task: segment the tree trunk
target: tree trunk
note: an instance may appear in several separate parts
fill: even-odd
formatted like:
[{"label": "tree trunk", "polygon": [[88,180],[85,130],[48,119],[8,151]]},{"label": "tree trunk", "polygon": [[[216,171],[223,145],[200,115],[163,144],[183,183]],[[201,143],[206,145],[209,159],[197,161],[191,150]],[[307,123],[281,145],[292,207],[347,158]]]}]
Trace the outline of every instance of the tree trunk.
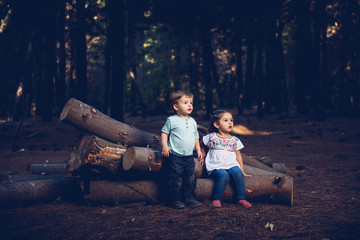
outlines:
[{"label": "tree trunk", "polygon": [[[91,182],[90,191],[91,193],[86,197],[91,203],[98,204],[108,204],[110,205],[123,203],[149,201],[154,202],[165,200],[166,190],[164,183],[148,180],[150,181],[128,181],[124,182],[106,181],[95,181]],[[250,178],[246,178],[246,199],[269,200],[278,203],[286,204],[292,206],[293,200],[293,178],[283,175],[281,176],[275,175],[258,176],[254,176]],[[202,178],[197,179],[196,194],[196,198],[200,200],[210,199],[213,191],[214,181],[210,179]],[[232,200],[234,197],[234,192],[232,187],[228,186],[225,191],[223,197],[224,200]]]},{"label": "tree trunk", "polygon": [[107,4],[109,17],[108,39],[111,56],[110,60],[111,60],[110,66],[111,76],[110,74],[111,82],[111,87],[110,89],[111,93],[110,97],[111,107],[111,115],[115,120],[123,121],[124,109],[124,84],[126,76],[125,77],[124,54],[125,37],[124,28],[124,24],[125,20],[124,13],[124,4],[123,0],[109,0]]},{"label": "tree trunk", "polygon": [[[163,160],[160,151],[154,150],[149,148],[135,147],[129,147],[126,151],[124,155],[122,165],[123,163],[123,169],[127,171],[131,169],[131,170],[147,172],[159,172],[162,168],[163,164]],[[200,177],[204,174],[203,167],[199,161],[194,157],[195,166],[195,170],[194,170],[196,177]]]},{"label": "tree trunk", "polygon": [[144,147],[148,146],[153,148],[160,149],[161,147],[159,135],[152,134],[128,125],[124,123],[117,121],[102,113],[96,109],[76,99],[72,98],[66,104],[61,112],[60,119],[65,121],[88,132],[114,143],[119,143],[125,146],[135,146]]},{"label": "tree trunk", "polygon": [[56,94],[56,102],[58,109],[62,109],[65,103],[65,86],[66,64],[66,57],[65,34],[65,1],[61,0],[57,0],[57,30],[59,46],[58,49],[59,53],[58,72],[57,78],[55,84],[56,90],[55,88]]},{"label": "tree trunk", "polygon": [[82,101],[86,101],[88,92],[87,91],[87,69],[86,46],[86,33],[85,10],[85,0],[76,0],[76,27],[74,35],[75,35],[75,56],[76,82],[77,80],[76,87],[76,96]]},{"label": "tree trunk", "polygon": [[80,172],[84,165],[92,165],[90,166],[86,166],[86,169],[93,168],[98,170],[106,170],[102,172],[108,172],[112,175],[118,174],[121,168],[121,162],[123,155],[126,150],[124,146],[118,144],[114,144],[102,139],[92,135],[85,135],[81,140],[76,143],[73,148],[70,154],[67,165],[67,171],[71,173],[76,174]]}]

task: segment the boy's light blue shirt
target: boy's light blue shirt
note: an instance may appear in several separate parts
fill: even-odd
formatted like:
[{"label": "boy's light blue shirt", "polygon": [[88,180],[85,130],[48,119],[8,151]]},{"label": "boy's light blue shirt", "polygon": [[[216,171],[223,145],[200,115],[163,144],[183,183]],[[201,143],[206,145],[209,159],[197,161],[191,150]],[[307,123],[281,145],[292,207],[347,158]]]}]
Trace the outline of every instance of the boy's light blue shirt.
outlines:
[{"label": "boy's light blue shirt", "polygon": [[172,116],[168,117],[166,122],[161,131],[169,135],[168,145],[174,155],[183,156],[188,156],[193,155],[193,151],[195,146],[195,140],[199,138],[199,135],[197,129],[197,124],[195,120],[191,117],[187,118],[182,118],[176,114]]}]

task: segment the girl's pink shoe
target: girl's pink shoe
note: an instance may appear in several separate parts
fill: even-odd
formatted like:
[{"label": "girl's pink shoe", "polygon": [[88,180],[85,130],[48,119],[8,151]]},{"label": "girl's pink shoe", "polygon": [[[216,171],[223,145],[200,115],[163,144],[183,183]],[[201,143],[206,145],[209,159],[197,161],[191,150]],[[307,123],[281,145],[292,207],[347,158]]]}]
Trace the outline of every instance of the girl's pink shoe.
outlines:
[{"label": "girl's pink shoe", "polygon": [[221,201],[219,200],[213,200],[210,205],[213,207],[220,208],[222,207]]},{"label": "girl's pink shoe", "polygon": [[240,200],[239,199],[238,204],[243,207],[248,208],[252,207],[252,204],[251,204],[245,200]]}]

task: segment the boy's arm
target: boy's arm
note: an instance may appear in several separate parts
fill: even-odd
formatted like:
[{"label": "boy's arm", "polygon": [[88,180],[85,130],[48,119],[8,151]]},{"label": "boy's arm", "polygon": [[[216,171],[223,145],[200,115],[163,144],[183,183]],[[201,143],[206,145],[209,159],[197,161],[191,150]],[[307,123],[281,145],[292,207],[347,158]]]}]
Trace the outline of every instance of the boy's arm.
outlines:
[{"label": "boy's arm", "polygon": [[171,150],[168,146],[168,137],[169,135],[167,133],[163,132],[161,134],[161,139],[162,151],[162,155],[165,157],[169,157],[170,152],[171,154]]},{"label": "boy's arm", "polygon": [[199,139],[195,139],[195,149],[197,153],[198,157],[198,159],[203,165],[203,160],[202,151],[201,151]]},{"label": "boy's arm", "polygon": [[253,175],[249,175],[245,173],[244,168],[243,160],[241,154],[240,150],[236,151],[235,150],[236,155],[236,159],[238,162],[243,173],[245,177],[250,177]]}]

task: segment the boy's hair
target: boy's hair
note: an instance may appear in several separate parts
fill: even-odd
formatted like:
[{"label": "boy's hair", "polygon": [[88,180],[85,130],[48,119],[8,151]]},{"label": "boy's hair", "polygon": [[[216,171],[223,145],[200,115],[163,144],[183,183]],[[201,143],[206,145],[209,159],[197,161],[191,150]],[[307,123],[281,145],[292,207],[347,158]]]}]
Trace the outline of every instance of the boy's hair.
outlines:
[{"label": "boy's hair", "polygon": [[174,92],[170,95],[170,99],[171,105],[173,105],[177,103],[179,99],[183,97],[184,96],[186,96],[190,98],[193,98],[193,94],[190,91],[186,90],[179,90],[175,92]]},{"label": "boy's hair", "polygon": [[211,118],[210,125],[208,129],[209,133],[214,132],[218,132],[218,130],[214,125],[215,122],[219,122],[219,121],[223,115],[223,114],[228,113],[233,114],[229,111],[225,111],[227,110],[219,109],[221,110],[216,110],[212,115],[211,113]]}]

